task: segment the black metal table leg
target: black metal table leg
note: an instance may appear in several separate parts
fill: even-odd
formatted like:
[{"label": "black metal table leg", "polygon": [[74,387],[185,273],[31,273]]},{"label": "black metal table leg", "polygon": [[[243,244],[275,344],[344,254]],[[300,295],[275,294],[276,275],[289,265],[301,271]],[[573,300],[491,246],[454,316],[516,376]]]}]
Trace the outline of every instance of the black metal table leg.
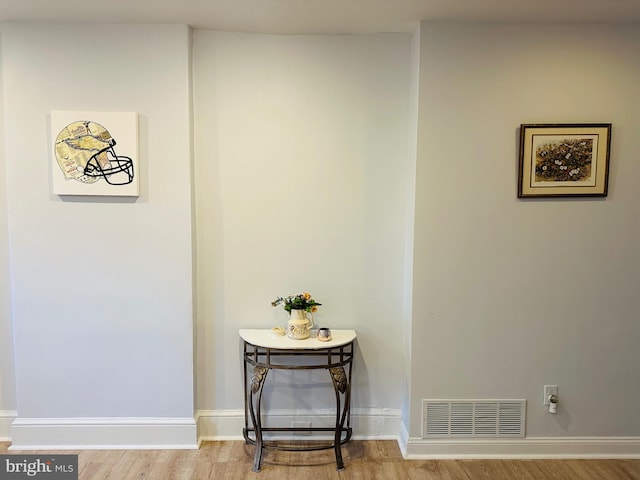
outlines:
[{"label": "black metal table leg", "polygon": [[[256,437],[255,444],[256,448],[254,458],[253,472],[260,472],[263,454],[263,436],[261,420],[261,400],[263,388],[268,371],[266,367],[255,366],[251,378],[251,386],[249,396],[249,408],[251,420],[254,428]],[[257,413],[254,408],[254,400],[257,408]]]},{"label": "black metal table leg", "polygon": [[341,448],[341,439],[344,423],[347,404],[345,401],[345,406],[341,409],[341,399],[340,395],[346,395],[348,385],[346,375],[342,366],[329,369],[333,383],[336,399],[336,418],[334,440],[334,447],[337,467],[337,471],[341,471],[344,470],[344,465]]}]

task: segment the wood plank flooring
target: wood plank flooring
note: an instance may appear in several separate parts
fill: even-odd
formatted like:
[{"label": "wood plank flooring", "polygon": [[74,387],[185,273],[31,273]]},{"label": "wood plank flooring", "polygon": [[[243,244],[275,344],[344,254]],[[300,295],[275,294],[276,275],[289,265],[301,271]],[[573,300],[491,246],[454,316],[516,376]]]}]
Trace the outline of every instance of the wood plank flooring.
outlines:
[{"label": "wood plank flooring", "polygon": [[[343,447],[346,470],[337,473],[332,449],[308,453],[266,450],[261,472],[251,472],[254,448],[240,441],[203,442],[199,450],[103,450],[57,451],[53,453],[79,453],[79,480],[233,480],[238,479],[273,480],[327,480],[331,479],[356,480],[640,480],[640,460],[403,460],[396,441],[353,441]],[[7,451],[9,444],[0,442],[0,454],[38,454],[46,452],[30,452]]]}]

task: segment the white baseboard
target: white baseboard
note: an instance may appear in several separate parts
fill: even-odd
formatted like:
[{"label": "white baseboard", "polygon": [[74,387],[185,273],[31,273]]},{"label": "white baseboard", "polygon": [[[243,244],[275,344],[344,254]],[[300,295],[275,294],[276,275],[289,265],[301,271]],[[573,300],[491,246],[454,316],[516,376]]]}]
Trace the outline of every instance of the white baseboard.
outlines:
[{"label": "white baseboard", "polygon": [[[351,412],[351,423],[354,439],[397,439],[400,426],[400,409],[370,408],[365,409],[355,408]],[[243,440],[242,433],[244,425],[244,410],[199,410],[196,417],[200,441],[225,440]],[[280,410],[270,411],[264,418],[264,426],[277,427],[290,427],[293,422],[310,422],[312,427],[331,427],[335,422],[335,413],[328,409],[311,411],[291,410]],[[295,438],[300,439],[301,435],[291,436],[285,436],[279,435],[278,438]]]},{"label": "white baseboard", "polygon": [[10,441],[11,437],[11,425],[14,420],[17,416],[17,412],[12,410],[0,410],[0,441],[5,442]]},{"label": "white baseboard", "polygon": [[11,425],[11,445],[8,450],[37,450],[60,449],[68,450],[81,449],[186,449],[197,448],[197,429],[194,419],[189,417],[179,418],[152,418],[146,417],[136,418],[110,418],[16,418]]},{"label": "white baseboard", "polygon": [[[11,441],[10,450],[143,449],[196,449],[201,441],[214,440],[243,440],[244,410],[199,410],[195,420],[191,418],[16,418],[16,411],[0,411],[0,441]],[[426,440],[409,436],[397,409],[353,409],[351,415],[354,439],[396,439],[405,460],[420,459],[591,458],[640,458],[640,437],[530,437],[523,439],[508,439]],[[303,411],[295,410],[270,411],[265,420],[269,426],[291,426],[292,422],[311,422],[313,427],[331,426],[335,418],[330,410]],[[288,437],[301,439],[301,436]]]},{"label": "white baseboard", "polygon": [[400,427],[400,432],[397,441],[403,458],[407,458],[407,448],[409,440],[409,436],[408,431],[404,422],[401,422]]},{"label": "white baseboard", "polygon": [[551,459],[572,458],[640,458],[640,437],[531,437],[523,439],[497,440],[493,439],[453,440],[446,439],[438,440],[426,440],[419,438],[404,438],[399,437],[399,445],[405,459],[514,459],[547,458]]}]

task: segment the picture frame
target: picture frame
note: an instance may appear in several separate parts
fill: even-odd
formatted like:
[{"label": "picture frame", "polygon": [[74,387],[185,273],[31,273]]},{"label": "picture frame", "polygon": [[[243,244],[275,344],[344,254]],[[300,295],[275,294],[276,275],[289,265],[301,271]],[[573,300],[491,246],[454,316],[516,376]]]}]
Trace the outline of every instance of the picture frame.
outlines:
[{"label": "picture frame", "polygon": [[52,111],[50,115],[51,135],[51,150],[50,168],[52,193],[56,195],[115,196],[139,197],[138,116],[136,112],[68,111]]},{"label": "picture frame", "polygon": [[607,196],[611,134],[612,125],[608,123],[576,123],[574,124],[521,124],[520,129],[520,141],[518,175],[518,198],[537,197],[584,197]]}]

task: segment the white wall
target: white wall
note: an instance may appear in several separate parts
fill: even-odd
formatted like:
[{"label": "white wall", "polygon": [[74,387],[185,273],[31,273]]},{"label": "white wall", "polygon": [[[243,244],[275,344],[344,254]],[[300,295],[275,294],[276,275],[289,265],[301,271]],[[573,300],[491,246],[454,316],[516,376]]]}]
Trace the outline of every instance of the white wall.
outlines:
[{"label": "white wall", "polygon": [[[398,417],[402,399],[402,348],[403,254],[406,216],[405,189],[408,166],[409,37],[405,35],[355,36],[273,36],[196,31],[194,37],[195,158],[198,277],[198,409],[216,411],[242,408],[238,328],[268,328],[287,319],[274,316],[270,303],[276,296],[308,290],[323,304],[316,318],[318,324],[338,329],[357,329],[358,341],[353,397],[353,409],[391,408]],[[318,391],[289,391],[281,371],[274,376],[281,389],[266,394],[269,407],[313,409],[330,406]],[[313,383],[306,375],[301,381]]]},{"label": "white wall", "polygon": [[[15,415],[16,408],[13,352],[13,343],[11,323],[11,291],[9,269],[9,251],[7,205],[6,190],[6,176],[4,146],[4,115],[0,120],[0,438],[9,438],[9,425]],[[0,54],[0,93],[2,90],[2,63]],[[0,94],[0,112],[4,111],[3,98]],[[2,46],[0,42],[0,53]]]},{"label": "white wall", "polygon": [[[46,431],[48,419],[69,419],[65,432],[79,418],[142,418],[141,426],[193,417],[192,294],[196,289],[196,408],[241,420],[242,398],[239,328],[265,328],[287,320],[273,314],[269,302],[276,296],[308,289],[323,303],[316,322],[334,328],[356,328],[358,335],[353,411],[395,417],[410,404],[403,418],[409,437],[420,437],[420,401],[425,398],[527,398],[528,437],[639,437],[640,326],[635,295],[640,285],[638,204],[634,180],[640,175],[635,130],[639,123],[640,35],[637,28],[597,26],[441,25],[423,23],[413,42],[405,35],[339,36],[274,36],[195,31],[193,59],[194,115],[191,119],[189,29],[182,26],[106,26],[2,25],[2,121],[0,131],[0,329],[0,413],[17,408],[19,420],[12,430],[26,443]],[[49,112],[56,109],[134,111],[140,114],[141,197],[133,202],[59,198],[49,194]],[[605,199],[516,199],[517,128],[521,123],[613,122],[609,197]],[[326,406],[327,392],[286,390],[288,377],[275,375],[280,390],[266,391],[269,408],[314,411]],[[552,417],[540,406],[544,383],[560,385],[560,411]],[[9,338],[11,313],[15,327],[15,392]],[[191,132],[194,136],[194,190],[190,186]],[[76,260],[94,245],[104,246],[85,263]],[[411,202],[414,174],[416,195],[414,240]],[[197,288],[193,285],[191,256],[195,253]],[[191,195],[195,203],[195,225],[191,221]],[[297,380],[317,386],[310,375]]]},{"label": "white wall", "polygon": [[413,310],[412,312],[414,242],[416,183],[416,170],[418,139],[418,134],[420,79],[420,31],[419,26],[411,37],[410,50],[410,70],[409,79],[410,83],[409,96],[408,126],[409,131],[408,140],[408,174],[406,178],[405,197],[407,208],[405,227],[404,274],[403,309],[403,377],[402,414],[402,436],[406,435],[410,417],[411,393],[411,384],[412,332]]},{"label": "white wall", "polygon": [[[640,177],[640,147],[637,132],[640,121],[640,62],[640,32],[637,27],[581,26],[541,26],[439,25],[421,24],[421,59],[414,272],[411,436],[420,437],[420,401],[427,398],[526,398],[528,402],[527,436],[640,436],[640,382],[640,305],[636,299],[640,286],[640,205],[636,180]],[[597,199],[518,200],[516,187],[518,128],[521,123],[568,123],[573,122],[609,122],[613,124],[609,197]],[[547,414],[541,405],[543,384],[558,384],[560,403],[558,415]]]},{"label": "white wall", "polygon": [[[9,25],[2,25],[2,59],[7,186],[18,413],[19,420],[37,424],[38,418],[184,418],[193,423],[193,373],[190,148],[190,31],[186,26]],[[49,166],[51,149],[49,114],[51,110],[132,111],[139,113],[140,198],[130,200],[80,197],[63,198],[50,194]],[[13,434],[29,427],[17,422]],[[19,439],[26,444],[35,440],[27,435]]]}]

